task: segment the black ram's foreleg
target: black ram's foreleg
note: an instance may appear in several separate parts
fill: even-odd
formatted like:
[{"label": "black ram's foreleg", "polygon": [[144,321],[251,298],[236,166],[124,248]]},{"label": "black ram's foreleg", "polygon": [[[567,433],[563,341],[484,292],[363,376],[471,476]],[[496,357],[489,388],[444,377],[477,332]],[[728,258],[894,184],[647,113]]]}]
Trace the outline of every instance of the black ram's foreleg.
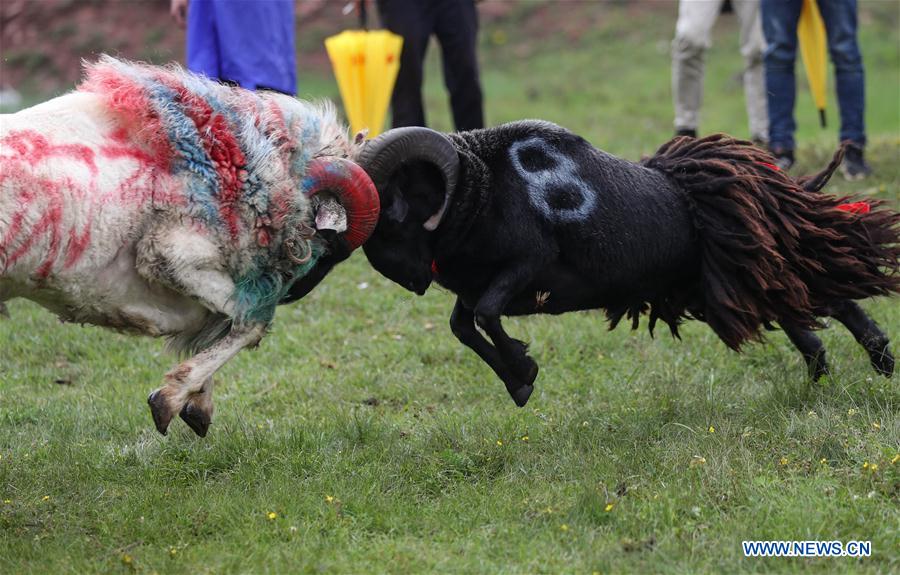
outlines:
[{"label": "black ram's foreleg", "polygon": [[894,370],[894,358],[889,348],[889,340],[886,334],[882,332],[876,322],[868,316],[862,308],[854,301],[846,300],[830,306],[829,314],[843,324],[852,334],[858,343],[867,351],[872,365],[876,372],[887,377],[891,377]]},{"label": "black ram's foreleg", "polygon": [[533,389],[531,384],[525,385],[516,378],[501,358],[497,349],[485,339],[475,326],[475,316],[473,311],[465,307],[462,301],[458,298],[450,318],[450,328],[459,341],[477,353],[482,360],[487,363],[503,382],[514,401],[520,407],[525,405]]},{"label": "black ram's foreleg", "polygon": [[795,347],[801,352],[808,367],[809,377],[814,381],[818,381],[823,375],[827,375],[829,371],[824,344],[812,331],[786,322],[781,322],[781,326],[783,330]]},{"label": "black ram's foreleg", "polygon": [[491,340],[499,353],[500,357],[524,387],[530,388],[537,376],[538,366],[527,354],[527,345],[523,342],[510,337],[504,330],[501,323],[500,316],[512,298],[531,282],[534,275],[531,266],[521,265],[509,268],[495,277],[488,288],[483,292],[475,307],[475,320],[477,324]]}]

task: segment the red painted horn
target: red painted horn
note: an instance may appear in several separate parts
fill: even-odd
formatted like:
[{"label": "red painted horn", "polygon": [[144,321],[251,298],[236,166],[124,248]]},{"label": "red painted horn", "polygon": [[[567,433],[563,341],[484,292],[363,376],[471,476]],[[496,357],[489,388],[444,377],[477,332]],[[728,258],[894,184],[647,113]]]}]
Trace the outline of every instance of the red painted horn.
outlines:
[{"label": "red painted horn", "polygon": [[305,186],[307,196],[311,197],[316,194],[325,191],[332,193],[346,210],[347,216],[347,228],[343,236],[353,250],[360,246],[371,236],[378,221],[380,209],[379,197],[375,186],[366,172],[358,165],[347,159],[333,157],[313,158],[308,164]]}]

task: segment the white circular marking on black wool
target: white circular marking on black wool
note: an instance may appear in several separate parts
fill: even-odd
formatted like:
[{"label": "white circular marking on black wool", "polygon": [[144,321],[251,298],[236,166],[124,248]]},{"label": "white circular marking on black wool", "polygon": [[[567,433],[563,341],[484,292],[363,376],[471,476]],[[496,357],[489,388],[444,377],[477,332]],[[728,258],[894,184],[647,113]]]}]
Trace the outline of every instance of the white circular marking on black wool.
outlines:
[{"label": "white circular marking on black wool", "polygon": [[593,210],[596,202],[596,196],[591,186],[577,174],[578,166],[574,160],[555,149],[538,136],[512,143],[509,154],[512,165],[525,184],[529,199],[533,207],[550,221],[571,222],[587,219]]}]

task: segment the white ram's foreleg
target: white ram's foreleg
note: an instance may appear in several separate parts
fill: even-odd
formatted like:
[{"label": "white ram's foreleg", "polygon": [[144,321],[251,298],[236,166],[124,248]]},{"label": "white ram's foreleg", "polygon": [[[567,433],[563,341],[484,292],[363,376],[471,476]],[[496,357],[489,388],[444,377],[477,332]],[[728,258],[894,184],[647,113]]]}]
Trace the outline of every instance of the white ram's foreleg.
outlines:
[{"label": "white ram's foreleg", "polygon": [[[184,295],[194,299],[218,315],[234,320],[234,283],[226,271],[221,252],[212,238],[198,230],[170,224],[150,231],[138,244],[137,270],[140,274],[150,280],[162,283]],[[199,435],[205,435],[212,417],[212,378],[216,371],[243,348],[257,344],[265,332],[267,324],[262,322],[232,325],[230,333],[218,341],[172,369],[165,377],[165,385],[151,394],[148,400],[158,431],[165,434],[172,418],[177,414]]]},{"label": "white ram's foreleg", "polygon": [[[164,435],[172,418],[186,406],[188,401],[204,390],[204,385],[208,383],[217,370],[244,348],[258,344],[265,332],[267,326],[261,322],[233,327],[231,332],[210,347],[178,365],[165,376],[165,385],[151,394],[148,400],[157,430]],[[211,408],[211,386],[208,393]],[[199,435],[205,435],[205,427]],[[199,407],[203,404],[191,404]]]}]

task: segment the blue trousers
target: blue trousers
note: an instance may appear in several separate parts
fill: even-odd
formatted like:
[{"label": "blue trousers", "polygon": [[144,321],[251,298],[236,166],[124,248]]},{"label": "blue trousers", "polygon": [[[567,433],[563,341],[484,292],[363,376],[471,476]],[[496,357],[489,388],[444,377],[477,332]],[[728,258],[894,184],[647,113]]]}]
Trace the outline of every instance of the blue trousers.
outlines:
[{"label": "blue trousers", "polygon": [[294,30],[294,0],[189,0],[187,20],[187,65],[189,70],[224,81],[233,82],[247,89],[270,89],[293,95],[297,88]]},{"label": "blue trousers", "polygon": [[[794,134],[796,127],[794,112],[796,84],[795,79],[795,63],[798,43],[797,26],[803,0],[761,0],[761,11],[763,31],[768,45],[764,58],[770,128],[770,148],[795,149]],[[816,0],[825,25],[829,52],[834,67],[838,104],[841,120],[840,141],[850,140],[864,147],[866,140],[864,118],[865,99],[864,68],[857,40],[857,0]]]}]

